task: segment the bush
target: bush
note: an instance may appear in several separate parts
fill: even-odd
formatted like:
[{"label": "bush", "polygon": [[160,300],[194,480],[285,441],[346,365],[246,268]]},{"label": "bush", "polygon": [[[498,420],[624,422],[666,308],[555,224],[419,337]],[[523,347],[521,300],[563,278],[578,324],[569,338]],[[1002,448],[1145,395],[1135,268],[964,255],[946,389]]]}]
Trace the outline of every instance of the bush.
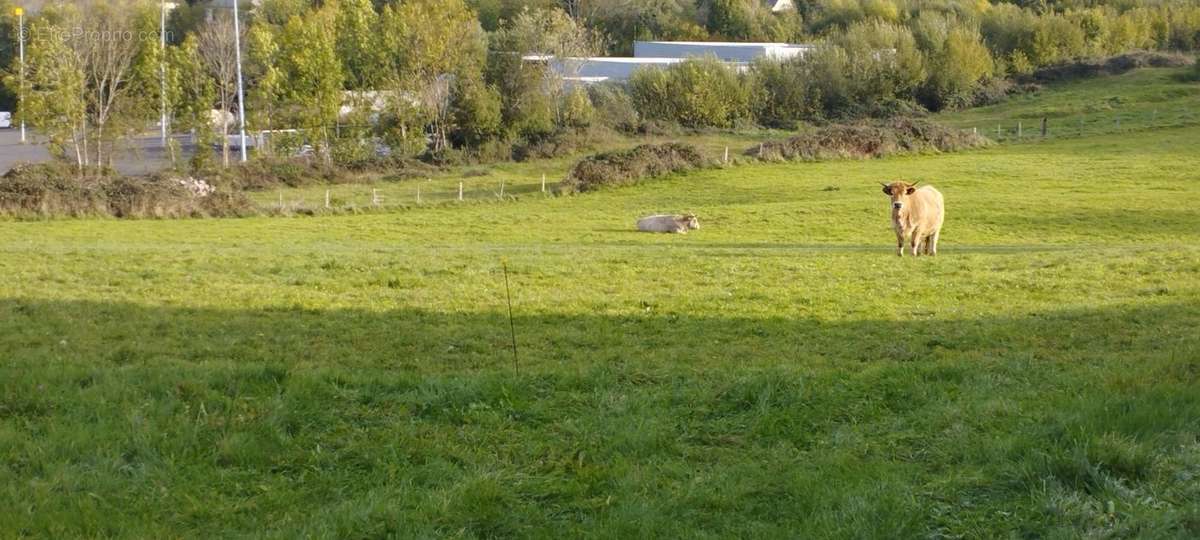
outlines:
[{"label": "bush", "polygon": [[454,127],[450,136],[453,143],[460,146],[478,147],[500,135],[502,120],[502,103],[500,94],[496,89],[481,82],[456,82],[456,89],[451,105],[451,111]]},{"label": "bush", "polygon": [[218,191],[201,195],[190,190],[180,178],[168,175],[129,177],[112,175],[79,177],[71,167],[60,164],[40,164],[14,168],[0,178],[0,213],[22,217],[71,217],[110,216],[122,218],[156,218],[244,216],[254,213],[254,205],[243,194]]},{"label": "bush", "polygon": [[602,187],[635,184],[638,180],[708,167],[714,164],[703,158],[694,146],[676,143],[642,145],[630,150],[607,152],[588,157],[577,163],[571,170],[560,188],[564,192],[582,192],[593,191]]},{"label": "bush", "polygon": [[810,161],[834,159],[867,159],[899,154],[930,152],[948,152],[990,145],[989,139],[972,133],[944,126],[922,119],[899,118],[883,122],[830,125],[809,133],[786,140],[765,143],[747,150],[744,154],[770,160],[787,160]]},{"label": "bush", "polygon": [[665,69],[649,67],[636,71],[630,79],[629,85],[635,108],[646,119],[674,121],[688,127],[731,127],[740,119],[749,116],[749,91],[734,69],[714,57],[700,59],[690,59]]},{"label": "bush", "polygon": [[641,119],[634,105],[633,99],[623,85],[613,84],[598,84],[590,86],[588,90],[595,112],[598,123],[615,130],[627,133],[635,133],[641,126]]},{"label": "bush", "polygon": [[561,127],[579,129],[590,127],[595,119],[596,111],[587,91],[581,88],[576,88],[565,95],[561,107]]}]

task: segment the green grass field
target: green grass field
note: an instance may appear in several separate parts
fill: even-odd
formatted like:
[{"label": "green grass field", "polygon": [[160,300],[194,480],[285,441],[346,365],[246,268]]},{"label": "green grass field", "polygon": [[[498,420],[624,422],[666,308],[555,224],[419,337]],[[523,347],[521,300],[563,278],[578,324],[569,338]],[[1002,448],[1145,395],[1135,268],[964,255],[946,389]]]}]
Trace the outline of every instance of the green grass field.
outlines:
[{"label": "green grass field", "polygon": [[[713,170],[590,195],[427,207],[377,214],[231,220],[2,222],[0,234],[0,537],[496,537],[1195,538],[1200,528],[1200,124],[1085,135],[964,153],[853,162],[745,166]],[[939,258],[896,258],[881,181],[899,177],[934,184],[947,196],[947,219]],[[703,228],[684,237],[630,232],[641,213],[696,211]],[[1137,103],[1149,85],[1115,85],[1121,78],[1086,82]],[[510,274],[519,360],[512,357],[502,264]],[[1194,100],[1193,87],[1148,70],[1134,73],[1180,89],[1178,100]]]}]

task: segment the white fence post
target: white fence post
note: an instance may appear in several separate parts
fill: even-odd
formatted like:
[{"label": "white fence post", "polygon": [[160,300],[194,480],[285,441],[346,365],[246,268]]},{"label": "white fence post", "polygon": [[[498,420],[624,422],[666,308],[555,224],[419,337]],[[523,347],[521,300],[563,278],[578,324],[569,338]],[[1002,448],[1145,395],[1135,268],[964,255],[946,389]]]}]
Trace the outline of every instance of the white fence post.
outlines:
[{"label": "white fence post", "polygon": [[325,203],[324,205],[326,209],[330,208],[330,190],[327,189],[325,192]]},{"label": "white fence post", "polygon": [[546,175],[544,172],[541,177],[541,190],[544,194],[546,191]]},{"label": "white fence post", "polygon": [[460,182],[458,192],[458,201],[463,201],[463,182]]}]

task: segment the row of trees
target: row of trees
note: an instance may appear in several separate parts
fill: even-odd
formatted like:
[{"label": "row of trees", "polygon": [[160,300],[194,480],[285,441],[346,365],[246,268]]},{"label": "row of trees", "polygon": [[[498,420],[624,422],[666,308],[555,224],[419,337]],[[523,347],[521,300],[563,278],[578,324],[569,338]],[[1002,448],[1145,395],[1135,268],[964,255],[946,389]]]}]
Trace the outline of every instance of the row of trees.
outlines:
[{"label": "row of trees", "polygon": [[[258,153],[288,155],[306,141],[325,159],[349,162],[368,160],[384,147],[394,156],[442,156],[457,149],[506,149],[514,142],[532,143],[597,123],[633,130],[644,120],[665,120],[692,126],[728,127],[743,122],[785,127],[800,121],[962,105],[987,81],[1075,58],[1139,49],[1200,50],[1200,8],[1194,2],[1150,3],[1128,0],[1117,6],[1089,7],[1090,2],[1038,2],[1035,7],[961,0],[822,0],[800,3],[797,11],[774,15],[758,0],[264,0],[244,15],[241,37],[249,124],[252,130],[290,130],[269,138]],[[237,104],[235,35],[229,12],[195,0],[177,8],[170,17],[167,48],[160,47],[158,0],[86,0],[52,3],[28,19],[24,70],[15,60],[10,42],[0,49],[0,64],[7,65],[0,101],[20,96],[19,115],[49,139],[56,154],[85,169],[110,163],[114,145],[153,126],[164,106],[173,132],[193,131],[203,144],[219,142],[229,163],[229,128]],[[541,63],[521,60],[530,53],[561,58],[628,51],[634,38],[784,40],[818,43],[815,52],[787,62],[761,61],[740,72],[714,60],[697,60],[671,69],[640,71],[627,86],[584,89],[565,85]],[[0,38],[15,38],[14,20],[0,17]],[[196,152],[193,166],[204,167],[208,152]],[[11,14],[9,0],[0,0],[0,8]]]}]

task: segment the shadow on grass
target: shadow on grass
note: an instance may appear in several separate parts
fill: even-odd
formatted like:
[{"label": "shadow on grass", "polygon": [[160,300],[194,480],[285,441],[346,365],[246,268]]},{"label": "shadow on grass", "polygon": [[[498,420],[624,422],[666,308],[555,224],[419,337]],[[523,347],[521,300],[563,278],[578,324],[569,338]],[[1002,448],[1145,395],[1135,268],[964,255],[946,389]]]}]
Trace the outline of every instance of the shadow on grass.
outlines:
[{"label": "shadow on grass", "polygon": [[[563,361],[584,364],[619,362],[631,365],[680,365],[718,369],[743,364],[805,364],[814,362],[838,365],[879,361],[915,362],[955,356],[978,360],[993,358],[1023,358],[1061,362],[1156,353],[1198,343],[1199,338],[1187,330],[1200,327],[1200,307],[1191,302],[1148,306],[1040,313],[1023,316],[952,320],[864,320],[849,322],[777,318],[725,318],[686,313],[658,312],[650,304],[643,315],[518,315],[515,321],[522,358],[530,365],[557,368]],[[441,372],[504,367],[511,361],[507,319],[500,313],[445,313],[417,310],[317,310],[294,306],[249,311],[168,307],[85,301],[46,302],[5,298],[0,301],[0,353],[11,365],[56,361],[93,367],[186,362],[257,362],[289,366],[347,366]]]},{"label": "shadow on grass", "polygon": [[[450,530],[477,537],[532,536],[690,537],[700,535],[839,537],[1062,535],[1103,517],[1106,501],[1118,501],[1116,521],[1140,531],[1200,532],[1200,520],[1175,501],[1195,500],[1189,450],[1200,437],[1199,305],[1183,302],[958,320],[856,321],[727,318],[664,312],[629,316],[543,314],[516,318],[522,365],[512,366],[507,321],[503,314],[309,309],[213,310],[82,301],[53,302],[0,299],[0,480],[0,522],[23,534],[170,536],[273,531],[280,536],[436,536]],[[1146,491],[1158,494],[1155,506],[1137,503]]]}]

